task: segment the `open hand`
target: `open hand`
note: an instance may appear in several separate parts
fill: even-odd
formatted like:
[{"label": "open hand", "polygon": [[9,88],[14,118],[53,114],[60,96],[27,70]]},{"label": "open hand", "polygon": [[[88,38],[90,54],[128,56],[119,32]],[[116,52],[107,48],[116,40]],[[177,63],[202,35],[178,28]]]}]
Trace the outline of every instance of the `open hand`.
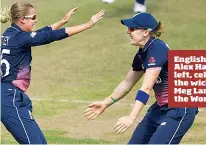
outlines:
[{"label": "open hand", "polygon": [[96,118],[96,117],[102,113],[103,113],[106,108],[105,104],[104,104],[101,102],[95,102],[93,103],[87,106],[89,107],[84,111],[84,116],[88,119],[92,119],[92,120]]},{"label": "open hand", "polygon": [[78,8],[79,7],[77,7],[72,9],[64,16],[63,20],[66,24],[71,18],[71,17],[75,12]]},{"label": "open hand", "polygon": [[133,123],[135,119],[129,116],[123,116],[125,117],[121,117],[118,121],[114,127],[115,132],[118,133],[122,133],[128,129]]},{"label": "open hand", "polygon": [[101,19],[104,18],[101,16],[103,16],[105,11],[103,10],[101,10],[101,11],[92,16],[91,19],[92,23],[95,24]]}]

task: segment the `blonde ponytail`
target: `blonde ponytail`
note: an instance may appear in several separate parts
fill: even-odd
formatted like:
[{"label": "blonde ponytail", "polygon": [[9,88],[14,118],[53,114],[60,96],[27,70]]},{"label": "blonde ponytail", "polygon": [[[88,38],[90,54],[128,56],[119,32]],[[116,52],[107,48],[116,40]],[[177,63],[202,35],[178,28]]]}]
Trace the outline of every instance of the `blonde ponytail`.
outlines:
[{"label": "blonde ponytail", "polygon": [[11,16],[11,7],[4,7],[1,11],[0,15],[1,23],[5,23],[9,21],[11,21],[12,17]]},{"label": "blonde ponytail", "polygon": [[32,4],[25,2],[20,2],[20,1],[15,3],[10,7],[5,7],[5,8],[1,10],[0,16],[1,20],[1,23],[5,23],[9,21],[12,21],[10,22],[14,23],[20,18],[25,16],[29,13],[29,9],[31,8],[35,8],[34,7]]}]

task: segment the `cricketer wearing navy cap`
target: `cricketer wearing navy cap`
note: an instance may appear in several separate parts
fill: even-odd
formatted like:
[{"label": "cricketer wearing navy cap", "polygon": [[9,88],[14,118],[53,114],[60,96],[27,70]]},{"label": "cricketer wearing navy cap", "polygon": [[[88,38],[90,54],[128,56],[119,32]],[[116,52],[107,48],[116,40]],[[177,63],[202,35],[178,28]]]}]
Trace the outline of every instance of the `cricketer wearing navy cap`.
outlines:
[{"label": "cricketer wearing navy cap", "polygon": [[157,28],[158,23],[154,17],[149,13],[138,13],[136,14],[132,17],[133,18],[121,20],[121,23],[126,26],[130,28],[134,28],[135,30],[135,28],[142,29],[147,29],[154,32],[158,29]]},{"label": "cricketer wearing navy cap", "polygon": [[138,46],[139,48],[133,60],[132,66],[128,73],[126,77],[114,90],[107,98],[100,102],[96,102],[89,105],[87,110],[85,110],[85,116],[90,119],[93,119],[114,103],[123,98],[133,87],[140,79],[144,74],[143,82],[141,88],[137,92],[135,99],[134,107],[131,112],[128,116],[124,116],[119,119],[114,128],[116,133],[122,133],[132,125],[134,121],[139,115],[141,111],[149,99],[149,95],[153,88],[154,91],[156,102],[151,106],[141,122],[137,126],[128,144],[178,144],[182,138],[191,126],[195,118],[196,112],[196,108],[168,108],[168,53],[170,49],[167,44],[163,41],[157,38],[161,35],[162,30],[161,26],[161,22],[157,22],[155,18],[151,14],[147,13],[138,13],[131,18],[122,20],[121,21],[122,24],[128,27],[127,33],[131,39],[130,43],[135,46]]},{"label": "cricketer wearing navy cap", "polygon": [[31,47],[36,46],[48,44],[52,42],[64,39],[84,31],[92,27],[101,19],[105,12],[102,10],[98,13],[92,16],[88,22],[84,24],[72,27],[59,28],[68,22],[73,14],[78,8],[74,8],[67,13],[60,21],[36,31],[33,31],[33,28],[37,22],[37,18],[35,9],[33,5],[29,3],[23,2],[17,2],[12,5],[10,9],[4,9],[0,18],[2,23],[4,23],[11,19],[12,25],[2,34],[1,53],[1,121],[7,129],[12,135],[18,143],[23,144],[47,144],[46,140],[41,130],[32,115],[32,104],[30,99],[25,92],[29,86],[30,82],[31,64],[32,58],[31,51]]}]

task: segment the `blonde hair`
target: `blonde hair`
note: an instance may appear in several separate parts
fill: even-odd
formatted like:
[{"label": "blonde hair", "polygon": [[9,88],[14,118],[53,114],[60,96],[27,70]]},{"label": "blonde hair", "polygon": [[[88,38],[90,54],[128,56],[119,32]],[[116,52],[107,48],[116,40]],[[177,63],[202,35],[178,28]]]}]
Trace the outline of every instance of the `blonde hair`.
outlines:
[{"label": "blonde hair", "polygon": [[29,13],[29,9],[31,8],[35,8],[34,7],[32,4],[25,2],[18,2],[14,3],[11,7],[5,7],[5,8],[1,10],[0,19],[1,19],[1,23],[5,23],[9,21],[13,23],[14,23],[20,18],[25,16]]},{"label": "blonde hair", "polygon": [[157,27],[156,31],[154,32],[150,32],[150,35],[153,37],[160,37],[163,32],[164,34],[162,23],[163,22],[159,21]]}]

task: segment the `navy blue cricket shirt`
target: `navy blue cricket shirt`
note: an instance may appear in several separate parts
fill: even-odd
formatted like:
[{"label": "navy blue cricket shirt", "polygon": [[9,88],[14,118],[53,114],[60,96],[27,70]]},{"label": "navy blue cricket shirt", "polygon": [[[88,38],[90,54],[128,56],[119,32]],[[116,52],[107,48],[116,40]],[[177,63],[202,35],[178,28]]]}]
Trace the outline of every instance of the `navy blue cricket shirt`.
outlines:
[{"label": "navy blue cricket shirt", "polygon": [[154,86],[153,87],[158,105],[162,106],[168,103],[168,51],[170,50],[167,44],[163,41],[159,39],[151,38],[150,38],[144,47],[145,48],[140,48],[134,58],[132,66],[133,67],[133,71],[142,71],[142,70],[146,71],[146,69],[152,68],[156,68],[161,70],[160,74]]},{"label": "navy blue cricket shirt", "polygon": [[3,34],[1,38],[1,83],[11,83],[22,90],[22,91],[26,91],[29,86],[30,82],[31,66],[32,57],[31,52],[31,48],[32,46],[36,46],[48,44],[54,41],[60,40],[68,37],[68,35],[65,31],[65,28],[64,28],[57,30],[53,30],[49,27],[47,26],[34,32],[26,32],[24,31],[19,27],[15,24],[12,24]]}]

